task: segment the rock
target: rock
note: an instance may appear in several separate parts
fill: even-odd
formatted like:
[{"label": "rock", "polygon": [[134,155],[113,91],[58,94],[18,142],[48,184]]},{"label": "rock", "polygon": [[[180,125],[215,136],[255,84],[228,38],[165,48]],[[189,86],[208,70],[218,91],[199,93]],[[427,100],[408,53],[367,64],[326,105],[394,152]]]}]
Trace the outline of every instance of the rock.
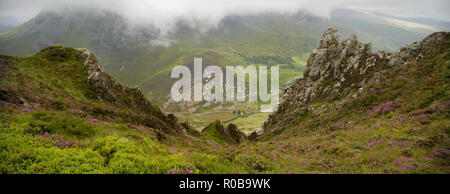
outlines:
[{"label": "rock", "polygon": [[178,133],[185,135],[189,134],[190,132],[194,133],[188,125],[187,123],[183,125],[179,123],[177,118],[172,114],[166,115],[158,108],[152,105],[152,104],[141,92],[137,87],[132,88],[125,86],[105,72],[104,72],[95,56],[88,49],[75,49],[80,52],[79,56],[83,61],[85,67],[86,81],[90,90],[89,97],[97,99],[101,101],[131,108],[137,111],[153,117],[148,119],[150,127],[161,129],[163,129],[167,132],[172,132],[173,129]]},{"label": "rock", "polygon": [[[284,91],[283,98],[276,111],[269,115],[268,119],[264,123],[262,127],[262,135],[291,126],[298,117],[304,113],[304,110],[311,111],[315,114],[320,114],[327,109],[311,108],[315,101],[319,100],[322,102],[332,102],[343,98],[350,95],[355,98],[361,95],[364,87],[369,84],[380,83],[385,75],[390,72],[393,67],[402,64],[420,57],[423,50],[432,46],[439,40],[443,38],[443,33],[434,33],[419,43],[414,43],[401,48],[397,53],[373,52],[371,45],[359,42],[354,34],[340,40],[337,34],[337,30],[333,28],[329,28],[323,35],[317,48],[313,50],[307,61],[307,66],[304,72],[304,77],[293,81]],[[340,104],[336,108],[344,106]]]},{"label": "rock", "polygon": [[232,123],[228,124],[228,125],[226,129],[229,135],[235,142],[240,143],[246,140],[246,137],[244,133],[240,131],[236,125]]},{"label": "rock", "polygon": [[257,132],[252,132],[248,137],[248,139],[252,141],[256,140],[256,139],[258,136]]},{"label": "rock", "polygon": [[340,88],[341,86],[340,82],[338,82],[332,87],[335,88]]},{"label": "rock", "polygon": [[224,141],[231,144],[237,144],[241,143],[247,139],[246,135],[237,128],[237,126],[231,123],[225,128],[219,120],[215,120],[217,121],[211,123],[201,131],[202,134],[214,134],[216,133],[212,130],[216,130]]}]

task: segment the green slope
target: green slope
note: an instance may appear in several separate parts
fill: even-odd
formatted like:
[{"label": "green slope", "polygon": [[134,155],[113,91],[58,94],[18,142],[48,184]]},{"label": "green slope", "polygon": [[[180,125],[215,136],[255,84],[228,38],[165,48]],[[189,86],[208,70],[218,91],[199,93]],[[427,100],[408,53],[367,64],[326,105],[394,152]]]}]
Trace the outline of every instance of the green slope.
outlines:
[{"label": "green slope", "polygon": [[[133,29],[128,26],[125,19],[118,15],[110,12],[103,12],[99,13],[92,10],[83,10],[70,9],[64,10],[42,12],[30,21],[12,30],[0,33],[0,53],[12,55],[27,55],[53,44],[60,44],[68,46],[88,48],[96,53],[105,70],[124,83],[129,86],[138,86],[155,104],[162,105],[168,100],[171,85],[176,80],[171,80],[169,75],[172,68],[177,65],[192,65],[193,56],[203,56],[205,65],[234,65],[265,64],[281,66],[281,87],[295,78],[301,76],[307,56],[316,45],[319,38],[319,34],[331,25],[340,28],[344,35],[356,32],[364,40],[372,42],[375,48],[394,50],[407,42],[421,39],[425,33],[418,33],[387,25],[380,25],[376,18],[364,17],[351,13],[339,14],[330,20],[318,18],[300,12],[295,14],[265,13],[242,16],[229,16],[223,19],[217,27],[206,32],[202,32],[185,24],[181,21],[168,38],[173,40],[174,44],[168,47],[154,45],[150,44],[158,35],[156,31],[150,27],[142,26]],[[375,27],[379,30],[373,30],[367,26]],[[130,30],[137,33],[129,33]]]},{"label": "green slope", "polygon": [[171,131],[177,118],[163,115],[156,107],[143,108],[145,102],[138,108],[133,107],[125,102],[131,102],[137,96],[130,91],[122,93],[110,89],[117,96],[123,96],[124,100],[113,102],[98,99],[86,77],[86,70],[81,51],[61,46],[54,46],[45,49],[32,56],[22,57],[13,57],[0,55],[0,102],[0,173],[136,173],[230,173],[238,171],[246,172],[246,169],[224,158],[227,153],[214,151],[216,143],[187,137]]},{"label": "green slope", "polygon": [[[385,75],[384,82],[374,84],[358,98],[344,98],[345,104],[342,108],[325,112],[319,117],[306,114],[299,118],[297,124],[281,133],[262,136],[256,141],[246,141],[238,145],[231,145],[221,140],[217,133],[218,122],[213,123],[203,136],[196,138],[168,132],[146,122],[144,118],[161,116],[131,108],[127,105],[99,101],[88,94],[91,89],[87,83],[79,51],[67,47],[55,46],[28,57],[0,57],[1,78],[0,93],[0,173],[277,173],[449,173],[448,117],[449,97],[449,36],[446,32],[445,38],[423,52],[423,57],[398,66]],[[373,108],[395,102],[392,109]]]},{"label": "green slope", "polygon": [[318,114],[308,110],[295,118],[290,118],[293,124],[281,123],[282,128],[271,132],[269,127],[265,128],[268,132],[261,137],[261,142],[254,147],[264,147],[263,152],[277,160],[286,171],[314,173],[450,173],[449,156],[450,152],[449,135],[449,90],[450,56],[449,49],[450,33],[444,32],[435,36],[438,42],[420,53],[421,57],[404,64],[399,64],[380,78],[381,82],[374,82],[366,87],[360,96],[354,97],[350,94],[336,100],[331,99],[325,96],[308,103],[316,107],[329,107],[322,113]]}]

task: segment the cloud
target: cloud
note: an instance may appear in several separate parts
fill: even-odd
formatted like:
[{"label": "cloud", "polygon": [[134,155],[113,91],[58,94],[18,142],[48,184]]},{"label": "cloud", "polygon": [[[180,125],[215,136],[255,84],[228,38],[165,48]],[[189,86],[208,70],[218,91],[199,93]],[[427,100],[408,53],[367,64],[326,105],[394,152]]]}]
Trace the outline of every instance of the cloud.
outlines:
[{"label": "cloud", "polygon": [[416,18],[420,17],[425,18],[430,18],[450,21],[450,12],[448,11],[450,7],[450,1],[446,0],[429,0],[425,1],[421,0],[378,0],[374,1],[368,0],[357,0],[352,3],[348,6],[359,10],[376,11],[395,16],[399,17],[410,18]]},{"label": "cloud", "polygon": [[324,17],[328,17],[330,12],[335,8],[350,8],[369,11],[376,11],[397,16],[412,17],[423,17],[438,18],[446,20],[450,20],[448,9],[450,4],[448,0],[398,0],[394,1],[390,0],[125,0],[23,0],[0,0],[0,24],[17,24],[31,18],[43,9],[63,10],[62,7],[79,7],[100,10],[111,10],[123,16],[133,23],[148,23],[158,28],[163,34],[169,31],[179,20],[183,20],[189,24],[202,30],[206,30],[217,25],[226,16],[232,14],[242,15],[255,14],[268,11],[276,12],[291,13],[302,10],[314,15]]},{"label": "cloud", "polygon": [[352,7],[367,10],[378,10],[396,14],[412,16],[416,15],[422,16],[450,18],[448,11],[450,5],[450,1],[446,0],[430,0],[426,1],[420,0],[317,0],[126,0],[63,0],[0,0],[0,11],[1,15],[15,15],[19,18],[30,18],[42,9],[66,6],[70,7],[77,6],[82,6],[100,9],[108,9],[116,11],[135,19],[142,19],[165,20],[177,17],[191,17],[208,21],[216,21],[229,14],[252,14],[267,11],[275,11],[292,12],[303,9],[313,14],[326,17],[333,8],[340,7]]}]

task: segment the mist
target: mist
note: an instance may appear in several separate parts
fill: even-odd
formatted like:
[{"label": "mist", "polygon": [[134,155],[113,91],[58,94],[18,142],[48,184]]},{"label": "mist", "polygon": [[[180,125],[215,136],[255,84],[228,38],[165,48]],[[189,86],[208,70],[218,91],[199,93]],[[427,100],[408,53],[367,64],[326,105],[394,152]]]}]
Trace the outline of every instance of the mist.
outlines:
[{"label": "mist", "polygon": [[419,0],[398,0],[394,1],[384,0],[292,0],[129,0],[125,1],[113,0],[0,0],[0,24],[17,25],[24,22],[44,10],[59,11],[64,15],[67,8],[76,8],[85,9],[94,12],[111,11],[124,17],[134,27],[136,23],[141,26],[151,26],[159,31],[160,35],[160,40],[164,40],[165,35],[173,29],[179,21],[182,21],[190,26],[203,32],[217,27],[221,20],[228,15],[248,15],[266,12],[293,13],[300,11],[298,10],[320,17],[327,18],[332,10],[338,8],[356,9],[362,11],[375,11],[399,17],[422,17],[450,21],[450,16],[447,9],[450,8],[450,1],[446,0],[431,0],[427,1]]},{"label": "mist", "polygon": [[125,1],[117,0],[66,0],[62,1],[58,0],[0,0],[0,16],[3,18],[11,18],[22,21],[29,19],[42,10],[49,9],[60,9],[64,7],[83,7],[101,10],[110,10],[120,14],[133,21],[139,22],[141,21],[150,22],[161,25],[167,25],[180,18],[193,21],[200,21],[206,24],[216,24],[224,17],[231,14],[255,14],[269,11],[290,13],[302,10],[314,15],[324,17],[328,17],[330,12],[335,8],[348,8],[373,11],[380,11],[392,15],[408,17],[425,17],[446,20],[450,20],[450,16],[448,12],[450,5],[449,0],[431,0],[427,1],[419,0],[398,0],[394,1],[386,0],[129,0]]}]

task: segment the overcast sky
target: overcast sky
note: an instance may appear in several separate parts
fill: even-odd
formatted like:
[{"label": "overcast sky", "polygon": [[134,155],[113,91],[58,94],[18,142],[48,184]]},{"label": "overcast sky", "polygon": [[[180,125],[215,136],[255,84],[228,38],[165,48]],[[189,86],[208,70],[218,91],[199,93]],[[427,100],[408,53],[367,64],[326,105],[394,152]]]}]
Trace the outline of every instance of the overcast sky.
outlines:
[{"label": "overcast sky", "polygon": [[208,23],[215,23],[228,14],[248,14],[257,13],[265,11],[271,11],[294,12],[302,9],[319,16],[326,17],[332,9],[342,7],[370,11],[379,11],[388,14],[403,17],[426,17],[450,21],[449,9],[450,7],[450,0],[311,0],[202,0],[125,0],[121,1],[117,0],[0,0],[0,24],[10,23],[17,24],[25,21],[33,17],[41,10],[55,8],[62,6],[88,6],[92,8],[101,9],[113,10],[127,17],[138,20],[148,20],[153,22],[162,21],[168,21],[178,17],[190,18]]}]

